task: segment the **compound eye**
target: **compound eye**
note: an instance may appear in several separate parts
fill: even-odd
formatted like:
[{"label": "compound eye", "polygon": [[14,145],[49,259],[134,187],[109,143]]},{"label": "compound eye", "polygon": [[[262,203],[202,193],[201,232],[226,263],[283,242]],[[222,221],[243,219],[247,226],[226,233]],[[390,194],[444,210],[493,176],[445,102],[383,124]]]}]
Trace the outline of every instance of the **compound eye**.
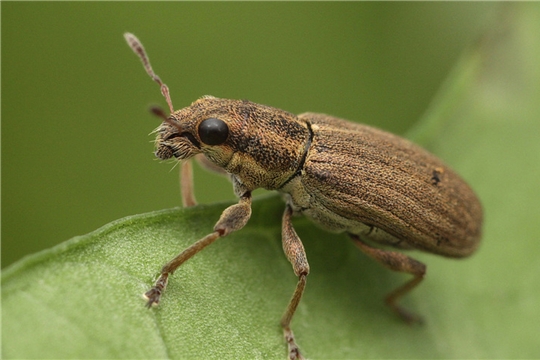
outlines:
[{"label": "compound eye", "polygon": [[224,143],[227,139],[229,132],[227,124],[223,121],[219,119],[215,118],[208,118],[200,123],[198,129],[198,133],[200,138],[202,142],[208,145],[219,145]]}]

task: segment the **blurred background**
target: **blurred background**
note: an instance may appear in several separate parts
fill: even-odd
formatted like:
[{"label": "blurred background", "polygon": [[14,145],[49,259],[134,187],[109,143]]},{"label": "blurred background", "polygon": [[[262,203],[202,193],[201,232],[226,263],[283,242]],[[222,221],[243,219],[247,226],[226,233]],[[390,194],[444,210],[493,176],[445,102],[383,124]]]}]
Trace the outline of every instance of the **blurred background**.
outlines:
[{"label": "blurred background", "polygon": [[[155,71],[170,88],[174,107],[179,110],[204,94],[227,98],[247,99],[296,113],[308,111],[327,113],[403,134],[422,114],[463,50],[474,42],[493,16],[497,3],[364,3],[200,2],[3,2],[2,8],[2,268],[26,255],[53,246],[74,236],[84,234],[121,217],[180,205],[177,167],[154,160],[151,132],[160,122],[146,111],[151,104],[166,105],[157,85],[146,74],[140,62],[125,43],[122,33],[129,31],[138,36],[148,52]],[[228,180],[196,168],[196,195],[202,204],[235,198]]]}]

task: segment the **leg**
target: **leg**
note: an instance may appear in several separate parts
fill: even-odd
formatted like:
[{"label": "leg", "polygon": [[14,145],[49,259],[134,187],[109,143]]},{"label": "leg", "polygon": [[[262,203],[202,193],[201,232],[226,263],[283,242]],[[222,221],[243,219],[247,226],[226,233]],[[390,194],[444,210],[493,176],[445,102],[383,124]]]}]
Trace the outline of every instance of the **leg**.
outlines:
[{"label": "leg", "polygon": [[[194,194],[193,177],[192,160],[186,160],[181,163],[180,168],[180,185],[182,200],[183,207],[189,207],[197,205],[197,201]],[[223,175],[227,175],[225,170],[217,166],[210,161],[202,154],[195,155],[195,159],[202,167],[206,169]]]},{"label": "leg", "polygon": [[284,213],[282,223],[282,239],[284,252],[291,263],[293,267],[294,272],[299,278],[296,288],[284,315],[281,320],[281,324],[284,332],[284,336],[288,346],[289,359],[303,359],[303,358],[295,341],[293,332],[290,328],[290,323],[302,296],[306,283],[306,279],[309,272],[309,266],[303,245],[300,239],[292,226],[291,220],[292,210],[288,205]]},{"label": "leg", "polygon": [[426,270],[426,266],[419,262],[401,253],[392,251],[387,251],[371,247],[360,239],[357,235],[349,234],[357,246],[360,250],[391,270],[411,274],[415,277],[402,286],[391,292],[386,298],[386,303],[404,320],[409,323],[423,321],[420,317],[407,311],[397,304],[398,300],[418,285],[423,280]]},{"label": "leg", "polygon": [[244,227],[251,215],[251,192],[246,192],[240,199],[238,204],[233,205],[224,210],[220,218],[214,227],[214,231],[196,242],[174,258],[163,267],[160,276],[153,287],[143,295],[148,299],[147,306],[150,307],[159,303],[162,294],[166,287],[169,275],[172,275],[176,269],[186,261],[219,238],[227,235]]},{"label": "leg", "polygon": [[194,193],[193,178],[193,173],[191,160],[186,160],[181,163],[180,168],[180,187],[183,207],[191,207],[197,205]]}]

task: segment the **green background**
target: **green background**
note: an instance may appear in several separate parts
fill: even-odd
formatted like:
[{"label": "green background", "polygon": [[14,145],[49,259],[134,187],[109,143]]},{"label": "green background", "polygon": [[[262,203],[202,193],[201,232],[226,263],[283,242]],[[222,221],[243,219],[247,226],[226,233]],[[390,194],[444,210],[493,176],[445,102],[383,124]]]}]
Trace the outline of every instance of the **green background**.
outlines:
[{"label": "green background", "polygon": [[[2,268],[25,255],[52,246],[73,236],[86,233],[110,221],[128,215],[180,205],[176,168],[153,160],[151,132],[159,122],[147,112],[148,105],[156,103],[166,106],[157,85],[148,78],[139,61],[125,43],[122,35],[126,30],[135,33],[146,47],[156,71],[169,86],[175,108],[182,108],[204,94],[227,98],[245,98],[296,113],[307,111],[323,112],[402,133],[422,115],[435,93],[464,48],[476,40],[497,4],[491,3],[107,3],[50,3],[2,2]],[[229,183],[224,179],[196,169],[197,197],[203,203],[234,198]]]}]

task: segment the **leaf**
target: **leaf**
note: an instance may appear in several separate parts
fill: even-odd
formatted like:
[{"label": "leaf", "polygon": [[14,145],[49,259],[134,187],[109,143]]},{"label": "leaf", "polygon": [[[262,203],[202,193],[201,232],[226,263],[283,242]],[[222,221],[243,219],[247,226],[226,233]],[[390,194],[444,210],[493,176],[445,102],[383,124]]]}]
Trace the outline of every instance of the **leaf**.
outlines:
[{"label": "leaf", "polygon": [[[101,358],[150,358],[200,356],[214,358],[241,353],[247,345],[265,355],[273,348],[267,349],[266,339],[274,332],[275,343],[279,343],[279,334],[273,325],[253,329],[253,321],[269,322],[266,308],[271,304],[266,302],[257,288],[265,285],[263,281],[275,274],[269,263],[257,267],[256,260],[266,256],[276,258],[281,249],[274,241],[279,235],[279,223],[273,221],[269,224],[267,219],[275,218],[275,211],[282,212],[282,203],[275,200],[255,202],[256,215],[251,225],[242,232],[223,240],[186,264],[175,275],[159,308],[150,310],[145,309],[142,295],[152,283],[160,265],[210,229],[226,205],[202,206],[188,210],[176,209],[125,218],[110,224],[90,234],[70,240],[62,245],[23,260],[3,274],[3,322],[10,331],[4,331],[4,357]],[[239,307],[238,300],[245,297],[248,301],[251,316],[245,317],[245,308]],[[246,274],[245,269],[251,267],[253,271]],[[282,301],[286,303],[288,297],[285,293]],[[41,336],[24,336],[31,333]],[[205,343],[203,352],[199,349]]]},{"label": "leaf", "polygon": [[[385,294],[408,278],[388,271],[361,255],[345,237],[320,231],[303,218],[294,219],[295,227],[304,243],[311,267],[307,288],[292,325],[302,350],[310,358],[515,358],[536,357],[540,354],[539,329],[540,228],[538,222],[540,163],[540,70],[540,9],[534,2],[508,6],[501,22],[461,59],[421,124],[409,133],[458,170],[478,192],[486,210],[483,244],[474,258],[458,261],[415,252],[410,254],[428,265],[428,276],[421,286],[403,300],[407,307],[423,315],[427,322],[422,326],[407,326],[394,317],[381,301]],[[192,243],[209,232],[226,204],[167,210],[129,217],[112,223],[96,231],[20,261],[2,272],[2,357],[7,358],[285,358],[286,353],[279,322],[297,281],[281,250],[280,221],[284,203],[275,195],[254,201],[252,218],[246,228],[217,242],[187,262],[173,275],[160,307],[147,310],[140,295],[150,287],[161,265]]]}]

